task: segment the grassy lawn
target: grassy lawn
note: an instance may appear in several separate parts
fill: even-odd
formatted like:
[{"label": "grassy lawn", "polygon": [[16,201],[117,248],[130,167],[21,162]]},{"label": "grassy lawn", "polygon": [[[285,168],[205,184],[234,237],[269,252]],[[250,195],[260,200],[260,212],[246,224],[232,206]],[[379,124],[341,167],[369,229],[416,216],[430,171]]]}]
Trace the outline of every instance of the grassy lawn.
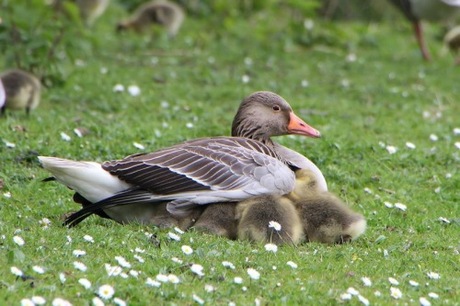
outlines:
[{"label": "grassy lawn", "polygon": [[[49,304],[58,297],[77,305],[92,304],[100,285],[109,284],[116,292],[105,304],[121,303],[115,297],[130,305],[191,304],[235,305],[325,305],[351,303],[417,305],[421,296],[433,304],[459,305],[460,293],[460,104],[459,67],[452,66],[453,58],[436,38],[439,27],[427,26],[427,39],[434,59],[430,64],[422,61],[408,23],[330,23],[317,19],[310,35],[315,43],[303,46],[297,43],[282,21],[275,23],[272,15],[259,12],[250,19],[242,18],[225,25],[213,19],[188,18],[177,38],[170,41],[163,34],[150,41],[131,33],[115,34],[112,27],[125,12],[115,3],[90,31],[83,31],[77,39],[83,44],[74,57],[58,63],[66,83],[43,90],[41,105],[28,117],[22,112],[8,112],[0,121],[0,273],[0,300],[7,305],[18,305],[22,299],[42,296]],[[242,98],[257,90],[273,90],[288,100],[298,115],[322,132],[323,138],[317,140],[298,137],[279,137],[277,141],[309,157],[323,170],[330,189],[368,219],[368,230],[358,241],[344,245],[305,244],[279,247],[277,253],[267,252],[263,246],[242,241],[232,241],[191,231],[183,233],[137,225],[124,226],[93,216],[75,228],[68,229],[61,226],[61,215],[79,207],[71,199],[71,191],[56,183],[40,182],[49,175],[40,168],[35,156],[39,154],[82,160],[114,160],[139,151],[152,151],[188,139],[229,134],[233,116]],[[202,265],[204,275],[200,276],[191,271],[191,264]],[[127,90],[132,84],[140,87],[140,94],[134,97]],[[247,272],[249,268],[257,269],[261,278],[253,280]],[[110,276],[106,269],[107,265],[123,267]],[[78,127],[90,132],[79,138],[73,131]],[[11,272],[12,266],[23,271],[22,279]],[[190,246],[194,253],[187,255],[181,250],[184,245]],[[87,290],[80,282],[84,277],[92,283]],[[117,83],[126,87],[124,92],[113,92]],[[360,295],[344,296],[352,286]],[[76,257],[74,250],[83,250],[87,255]],[[82,262],[88,268],[83,272],[75,262]],[[170,233],[178,234],[181,241],[171,240]],[[405,204],[406,210],[394,207],[395,202]],[[161,282],[162,275],[170,275],[168,282]],[[15,236],[21,237],[25,244],[16,243]],[[70,141],[63,140],[63,133],[71,137]],[[233,267],[222,265],[227,260]]]}]

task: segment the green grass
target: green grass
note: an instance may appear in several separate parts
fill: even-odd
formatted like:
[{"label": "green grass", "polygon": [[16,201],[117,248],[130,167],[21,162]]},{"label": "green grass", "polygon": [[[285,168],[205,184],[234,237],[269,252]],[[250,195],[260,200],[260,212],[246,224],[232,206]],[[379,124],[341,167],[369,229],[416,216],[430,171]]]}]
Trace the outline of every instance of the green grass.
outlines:
[{"label": "green grass", "polygon": [[[62,87],[48,88],[43,92],[41,105],[28,118],[23,112],[10,112],[0,120],[0,177],[4,185],[0,192],[0,270],[2,274],[0,299],[10,305],[18,305],[23,298],[42,295],[49,303],[59,296],[76,305],[90,304],[99,286],[109,284],[115,288],[115,295],[131,305],[150,304],[192,305],[194,293],[210,305],[246,304],[299,304],[326,305],[341,303],[341,295],[352,286],[373,304],[417,304],[421,296],[435,304],[458,305],[460,268],[459,231],[460,150],[453,145],[460,139],[452,130],[460,127],[460,106],[459,67],[452,66],[453,59],[435,38],[438,28],[428,27],[427,37],[434,59],[430,64],[422,62],[408,23],[376,24],[344,23],[332,25],[316,20],[314,32],[328,37],[330,44],[321,40],[309,47],[298,46],[282,25],[274,25],[269,15],[259,14],[252,21],[238,20],[227,31],[217,23],[189,18],[176,40],[169,41],[163,37],[150,43],[133,35],[116,36],[111,28],[121,13],[118,7],[110,9],[82,39],[89,41],[87,51],[76,57],[84,61],[84,66],[76,66],[73,61],[62,61],[61,66],[67,77]],[[340,245],[305,244],[295,247],[283,246],[275,253],[267,253],[263,246],[240,241],[232,241],[191,231],[183,234],[179,242],[168,238],[168,231],[136,225],[123,226],[93,216],[74,229],[61,227],[61,215],[78,207],[71,199],[71,192],[60,184],[40,182],[49,174],[42,170],[34,156],[38,154],[97,161],[116,159],[139,151],[132,143],[142,143],[149,152],[187,139],[229,134],[232,118],[242,98],[256,90],[271,90],[286,98],[300,117],[321,131],[324,137],[318,140],[295,137],[279,137],[279,142],[308,156],[322,169],[332,190],[368,219],[368,231],[352,244]],[[140,274],[136,277],[108,276],[103,264],[117,265],[115,256],[124,256]],[[158,273],[178,275],[180,284],[165,283],[158,288],[145,285],[147,277],[155,279]],[[133,97],[126,92],[114,93],[112,89],[117,84],[140,86],[141,96]],[[191,263],[202,264],[205,276],[199,278],[190,271]],[[384,202],[406,204],[407,212],[385,207]],[[10,273],[12,265],[31,277],[23,280]],[[246,268],[254,268],[260,272],[260,280],[250,280]],[[390,296],[390,286],[402,290],[402,296],[398,301]],[[91,132],[80,139],[72,131],[79,126]],[[135,248],[143,249],[144,264],[134,259]],[[88,268],[85,273],[74,268],[73,261],[82,261]],[[93,283],[89,291],[77,282],[85,277]],[[390,154],[379,143],[398,147],[396,154]],[[144,233],[156,233],[160,244],[159,248]],[[77,259],[71,252],[77,249],[86,250],[86,256]],[[12,241],[15,234],[25,239],[25,245],[19,246]],[[181,250],[182,244],[194,248],[193,254],[185,255]],[[231,261],[235,266],[234,270],[224,267],[221,261]],[[46,229],[39,222],[45,217],[52,221]],[[429,279],[428,272],[438,272],[441,279]],[[362,277],[370,277],[371,287],[363,286]],[[356,62],[345,61],[350,52],[356,55]],[[61,140],[61,131],[71,136],[70,142]],[[34,272],[33,266],[43,266],[45,274]],[[398,279],[399,286],[389,284],[388,277]],[[407,149],[405,142],[415,143],[416,150]],[[84,241],[84,235],[93,236],[94,243]],[[233,283],[236,276],[243,277],[243,284]],[[249,84],[242,83],[242,75],[250,76]],[[59,280],[59,273],[67,275],[65,284]],[[442,115],[424,118],[423,112]],[[438,300],[427,296],[431,292],[440,295]],[[286,265],[288,261],[296,262],[298,269]],[[3,141],[15,143],[15,148],[8,148]],[[207,293],[205,285],[212,285],[215,290]],[[438,135],[438,141],[430,141],[430,134]],[[418,282],[418,287],[410,286],[409,279]],[[439,221],[440,216],[450,220],[449,224]],[[252,65],[245,64],[245,58],[252,58]],[[161,107],[161,101],[167,101],[170,107]],[[355,296],[350,304],[361,304]],[[173,262],[172,257],[182,259],[182,263]],[[301,85],[303,79],[308,81],[307,88]]]}]

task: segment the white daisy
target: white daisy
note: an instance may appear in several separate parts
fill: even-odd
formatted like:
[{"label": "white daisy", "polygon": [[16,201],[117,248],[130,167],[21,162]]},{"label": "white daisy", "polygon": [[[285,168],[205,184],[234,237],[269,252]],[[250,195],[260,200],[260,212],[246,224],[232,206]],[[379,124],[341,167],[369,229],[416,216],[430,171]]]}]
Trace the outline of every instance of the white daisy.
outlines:
[{"label": "white daisy", "polygon": [[389,277],[388,280],[390,283],[391,284],[396,286],[399,285],[399,281],[398,281],[394,278],[393,277]]},{"label": "white daisy", "polygon": [[189,246],[187,245],[183,245],[181,248],[184,254],[189,255],[193,253],[193,249]]},{"label": "white daisy", "polygon": [[206,284],[204,288],[206,292],[210,293],[215,291],[215,287],[209,284]]},{"label": "white daisy", "polygon": [[25,298],[23,299],[21,299],[20,304],[22,306],[35,306],[35,304],[31,299]]},{"label": "white daisy", "polygon": [[64,273],[60,273],[59,276],[59,280],[60,278],[61,283],[65,283],[66,281],[66,277]]},{"label": "white daisy", "polygon": [[400,299],[402,297],[402,293],[400,289],[399,288],[391,287],[390,288],[390,293],[391,297],[393,297],[395,299]]},{"label": "white daisy", "polygon": [[140,272],[135,270],[130,270],[129,273],[130,275],[136,278],[139,276]]},{"label": "white daisy", "polygon": [[203,270],[203,266],[202,266],[198,264],[192,264],[191,268],[190,268],[192,272],[198,275],[198,276],[202,276],[204,275]]},{"label": "white daisy", "polygon": [[84,235],[83,239],[88,242],[93,243],[94,243],[94,240],[92,236],[88,235]]},{"label": "white daisy", "polygon": [[340,295],[340,299],[344,301],[346,301],[351,300],[352,296],[350,293],[343,293]]},{"label": "white daisy", "polygon": [[23,276],[23,272],[18,268],[14,266],[13,265],[10,269],[11,273],[19,277]]},{"label": "white daisy", "polygon": [[395,202],[394,207],[400,209],[401,211],[405,211],[407,210],[407,206],[404,204],[400,203],[396,203]]},{"label": "white daisy", "polygon": [[33,296],[31,299],[34,304],[37,305],[42,305],[46,304],[46,301],[43,297],[39,296]]},{"label": "white daisy", "polygon": [[415,144],[414,144],[410,142],[406,142],[406,147],[410,149],[415,149],[416,148]]},{"label": "white daisy", "polygon": [[83,263],[78,261],[74,261],[73,264],[75,269],[85,272],[87,270],[87,266]]},{"label": "white daisy", "polygon": [[85,289],[90,289],[91,287],[91,283],[88,279],[84,278],[80,278],[78,281],[80,285],[81,284]]},{"label": "white daisy", "polygon": [[439,137],[438,136],[434,134],[430,134],[429,138],[430,138],[431,141],[438,141]]},{"label": "white daisy", "polygon": [[243,279],[240,277],[234,277],[234,283],[238,284],[242,284],[243,283]]},{"label": "white daisy", "polygon": [[359,294],[358,297],[359,301],[364,305],[366,306],[370,305],[370,303],[368,299],[363,296]]},{"label": "white daisy", "polygon": [[115,259],[121,267],[127,268],[131,268],[131,264],[127,261],[126,260],[124,257],[120,256],[115,256]]},{"label": "white daisy", "polygon": [[41,274],[45,273],[45,271],[43,267],[37,266],[33,266],[32,268],[36,273]]},{"label": "white daisy", "polygon": [[279,223],[275,221],[270,221],[268,227],[271,228],[276,229],[274,230],[279,231],[281,230],[281,226],[280,223]]},{"label": "white daisy", "polygon": [[289,266],[294,269],[298,268],[298,265],[292,261],[288,261],[287,264]]},{"label": "white daisy", "polygon": [[435,280],[440,279],[441,276],[439,276],[441,275],[435,272],[428,272],[427,275],[430,279],[434,279]]},{"label": "white daisy", "polygon": [[195,294],[193,294],[192,297],[194,301],[201,305],[205,304],[204,303],[204,300],[202,298]]},{"label": "white daisy", "polygon": [[61,139],[68,142],[69,141],[71,141],[71,137],[67,134],[64,132],[60,132]]},{"label": "white daisy", "polygon": [[247,271],[247,272],[250,277],[251,278],[257,280],[260,278],[260,273],[256,270],[252,268],[248,268]]},{"label": "white daisy", "polygon": [[413,280],[409,280],[409,284],[414,287],[418,287],[419,285],[419,283]]},{"label": "white daisy", "polygon": [[357,296],[359,293],[359,291],[352,287],[350,287],[347,289],[347,293],[352,294],[350,295]]},{"label": "white daisy", "polygon": [[427,295],[433,299],[438,299],[439,297],[439,295],[433,292],[429,292],[431,293],[427,293],[429,294]]},{"label": "white daisy", "polygon": [[145,148],[145,146],[137,142],[133,142],[133,146],[138,149],[140,150],[144,150]]},{"label": "white daisy", "polygon": [[184,262],[182,260],[176,257],[172,257],[171,260],[176,263],[182,264]]},{"label": "white daisy", "polygon": [[74,256],[78,257],[82,257],[82,256],[86,255],[86,251],[82,250],[81,250],[75,249],[77,250],[73,250],[73,252],[72,252]]},{"label": "white daisy", "polygon": [[419,300],[421,306],[431,306],[431,302],[424,297],[420,297]]},{"label": "white daisy", "polygon": [[14,242],[19,246],[23,246],[25,243],[24,239],[22,237],[18,236],[14,236],[13,239]]},{"label": "white daisy", "polygon": [[170,232],[168,232],[168,237],[172,240],[179,241],[181,240],[180,236],[174,233]]},{"label": "white daisy", "polygon": [[235,270],[235,268],[234,264],[228,261],[223,261],[222,264],[223,266],[229,268],[233,270],[234,268]]},{"label": "white daisy", "polygon": [[125,87],[121,84],[116,84],[113,88],[113,92],[123,92],[125,89]]},{"label": "white daisy", "polygon": [[128,87],[128,91],[131,96],[136,96],[140,95],[141,91],[139,87],[136,85],[131,85]]},{"label": "white daisy", "polygon": [[152,279],[149,277],[148,279],[147,277],[146,284],[147,285],[153,287],[160,287],[161,285],[161,283],[157,281]]},{"label": "white daisy", "polygon": [[128,304],[125,301],[117,297],[116,297],[112,300],[115,305],[120,306],[125,306]]},{"label": "white daisy", "polygon": [[106,304],[98,297],[94,297],[92,300],[92,304],[95,306],[103,306]]},{"label": "white daisy", "polygon": [[276,253],[278,249],[277,245],[272,243],[267,243],[269,244],[265,244],[265,246],[264,246],[266,251]]},{"label": "white daisy", "polygon": [[369,277],[362,277],[361,279],[364,285],[364,286],[368,287],[372,286],[372,282]]},{"label": "white daisy", "polygon": [[177,276],[173,274],[169,274],[168,277],[169,282],[173,284],[177,284],[181,282],[180,281],[179,277],[177,277]]},{"label": "white daisy", "polygon": [[60,298],[55,298],[52,302],[52,306],[72,306],[72,304],[68,301],[64,299]]},{"label": "white daisy", "polygon": [[112,298],[115,292],[114,288],[111,286],[107,284],[100,286],[98,290],[98,295],[103,299],[107,300]]},{"label": "white daisy", "polygon": [[174,227],[174,229],[178,234],[182,234],[181,235],[185,233],[184,231],[177,227]]},{"label": "white daisy", "polygon": [[394,146],[389,145],[385,147],[387,148],[386,149],[389,154],[395,154],[397,152],[398,148]]},{"label": "white daisy", "polygon": [[159,274],[156,276],[156,280],[161,282],[164,283],[170,282],[169,281],[169,279],[167,275],[163,274]]}]

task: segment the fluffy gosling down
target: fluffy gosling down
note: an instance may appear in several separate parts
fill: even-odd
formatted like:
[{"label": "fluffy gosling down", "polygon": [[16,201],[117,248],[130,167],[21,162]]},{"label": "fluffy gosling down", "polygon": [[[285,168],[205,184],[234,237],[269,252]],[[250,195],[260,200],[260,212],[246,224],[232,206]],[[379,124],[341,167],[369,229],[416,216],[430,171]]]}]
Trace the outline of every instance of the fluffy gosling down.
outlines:
[{"label": "fluffy gosling down", "polygon": [[236,218],[238,221],[238,239],[249,240],[254,242],[273,243],[278,245],[287,244],[296,244],[302,241],[303,233],[303,227],[299,216],[294,205],[288,198],[280,196],[261,196],[248,199],[238,203],[236,207]]},{"label": "fluffy gosling down", "polygon": [[29,73],[19,69],[13,69],[3,72],[0,76],[1,81],[3,84],[5,96],[5,102],[1,107],[1,114],[4,114],[6,108],[16,110],[25,109],[28,115],[32,109],[34,109],[39,105],[40,99],[41,84],[38,78]]},{"label": "fluffy gosling down", "polygon": [[171,2],[163,0],[155,0],[143,4],[137,8],[131,16],[127,19],[117,24],[117,31],[131,29],[139,33],[142,32],[154,24],[157,24],[163,26],[171,37],[175,36],[181,26],[185,16],[184,12],[180,6]]},{"label": "fluffy gosling down", "polygon": [[334,243],[342,243],[354,240],[364,233],[366,226],[366,220],[362,215],[353,211],[332,193],[318,190],[318,185],[313,173],[308,170],[303,169],[296,172],[296,186],[293,192],[286,196],[295,204],[303,226],[303,230],[307,240],[311,242]]},{"label": "fluffy gosling down", "polygon": [[237,220],[235,219],[236,203],[234,202],[227,202],[223,203],[218,203],[207,205],[201,215],[193,226],[193,228],[201,232],[212,234],[219,236],[228,238],[233,240],[237,238]]}]

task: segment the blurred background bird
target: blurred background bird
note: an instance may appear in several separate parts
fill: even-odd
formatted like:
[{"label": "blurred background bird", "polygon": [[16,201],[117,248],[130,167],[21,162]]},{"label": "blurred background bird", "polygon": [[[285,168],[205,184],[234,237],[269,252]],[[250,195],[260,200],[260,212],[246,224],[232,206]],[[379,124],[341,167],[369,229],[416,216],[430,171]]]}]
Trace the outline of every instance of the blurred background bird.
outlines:
[{"label": "blurred background bird", "polygon": [[423,20],[433,22],[439,22],[445,24],[451,21],[460,14],[460,0],[388,0],[398,8],[413,25],[414,33],[422,55],[425,60],[430,60],[431,56],[424,39],[423,30],[421,21]]},{"label": "blurred background bird", "polygon": [[41,84],[38,78],[28,72],[18,69],[13,69],[3,72],[0,76],[0,78],[3,84],[5,95],[5,102],[1,109],[1,113],[3,114],[6,108],[14,110],[25,109],[28,115],[32,109],[34,109],[39,105],[40,101]]},{"label": "blurred background bird", "polygon": [[163,26],[170,37],[174,37],[180,29],[185,16],[183,9],[175,3],[164,0],[155,0],[143,4],[137,8],[131,16],[117,24],[117,31],[121,31],[131,29],[139,33],[143,32],[148,28],[155,24]]},{"label": "blurred background bird", "polygon": [[91,26],[96,20],[98,18],[104,13],[110,2],[110,0],[76,0],[75,2],[79,9],[81,17],[83,21],[87,26]]},{"label": "blurred background bird", "polygon": [[446,33],[444,40],[445,43],[451,51],[452,53],[458,57],[456,59],[455,62],[456,65],[460,65],[460,56],[458,56],[457,55],[458,55],[460,48],[460,26],[456,26]]}]

